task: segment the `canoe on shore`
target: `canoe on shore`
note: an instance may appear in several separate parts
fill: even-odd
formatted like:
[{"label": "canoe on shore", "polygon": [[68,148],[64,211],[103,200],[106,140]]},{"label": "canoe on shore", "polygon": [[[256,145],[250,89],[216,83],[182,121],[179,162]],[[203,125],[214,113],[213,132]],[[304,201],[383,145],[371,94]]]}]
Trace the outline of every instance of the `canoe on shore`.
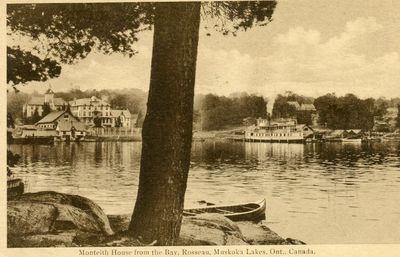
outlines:
[{"label": "canoe on shore", "polygon": [[233,205],[215,205],[195,208],[185,209],[183,213],[184,216],[194,216],[198,214],[209,213],[216,213],[221,214],[233,221],[252,221],[257,222],[265,219],[266,200],[264,198],[262,201],[255,203],[249,203]]}]

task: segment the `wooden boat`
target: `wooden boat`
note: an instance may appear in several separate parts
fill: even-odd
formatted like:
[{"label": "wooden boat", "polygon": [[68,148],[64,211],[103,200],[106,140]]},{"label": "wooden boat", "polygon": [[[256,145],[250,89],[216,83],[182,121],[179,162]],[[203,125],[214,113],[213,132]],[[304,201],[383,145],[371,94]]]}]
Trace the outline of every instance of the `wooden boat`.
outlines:
[{"label": "wooden boat", "polygon": [[194,216],[198,214],[209,213],[216,213],[221,214],[233,221],[252,221],[257,222],[265,219],[266,200],[264,199],[257,203],[249,203],[233,205],[214,205],[202,207],[187,209],[184,210],[183,213],[184,216]]},{"label": "wooden boat", "polygon": [[24,190],[24,184],[21,179],[7,179],[7,199],[9,199],[9,198],[23,194]]}]

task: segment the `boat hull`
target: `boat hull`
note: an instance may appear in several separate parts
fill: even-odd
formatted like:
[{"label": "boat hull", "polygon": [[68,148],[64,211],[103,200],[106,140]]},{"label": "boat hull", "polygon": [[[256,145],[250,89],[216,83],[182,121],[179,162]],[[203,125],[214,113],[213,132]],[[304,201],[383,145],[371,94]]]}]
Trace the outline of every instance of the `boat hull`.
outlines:
[{"label": "boat hull", "polygon": [[248,142],[262,142],[279,143],[304,143],[306,142],[304,138],[246,138],[245,141]]},{"label": "boat hull", "polygon": [[252,203],[242,204],[227,206],[211,206],[188,209],[185,209],[183,213],[184,216],[194,216],[198,214],[211,213],[216,213],[221,214],[233,221],[250,221],[257,222],[263,220],[267,217],[265,215],[266,203],[265,199],[257,203]]}]

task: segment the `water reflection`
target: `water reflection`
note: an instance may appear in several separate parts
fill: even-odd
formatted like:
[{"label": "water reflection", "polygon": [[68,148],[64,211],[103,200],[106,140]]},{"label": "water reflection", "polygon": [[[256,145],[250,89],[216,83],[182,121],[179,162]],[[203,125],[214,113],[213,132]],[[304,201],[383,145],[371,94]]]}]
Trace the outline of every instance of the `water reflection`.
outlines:
[{"label": "water reflection", "polygon": [[[400,232],[392,229],[393,224],[400,224],[400,212],[398,206],[400,199],[400,145],[395,143],[349,144],[332,143],[322,144],[286,144],[252,143],[217,141],[194,142],[192,149],[191,165],[185,206],[194,205],[201,199],[216,203],[223,203],[258,200],[265,197],[268,203],[267,218],[270,226],[283,236],[299,238],[309,243],[400,243]],[[25,179],[28,185],[28,191],[53,190],[86,196],[97,202],[108,213],[131,213],[137,191],[141,143],[102,142],[102,143],[62,144],[47,146],[10,145],[11,150],[21,155],[21,161],[14,170],[16,175]]]}]

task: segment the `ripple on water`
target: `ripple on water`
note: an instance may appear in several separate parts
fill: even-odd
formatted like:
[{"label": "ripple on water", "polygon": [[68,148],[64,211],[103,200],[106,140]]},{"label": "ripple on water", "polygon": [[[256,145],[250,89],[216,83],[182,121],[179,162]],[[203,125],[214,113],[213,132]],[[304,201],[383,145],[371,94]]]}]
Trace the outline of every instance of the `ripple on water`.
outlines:
[{"label": "ripple on water", "polygon": [[[400,243],[400,231],[393,231],[391,224],[400,223],[400,214],[398,210],[400,199],[400,145],[375,143],[355,146],[335,143],[310,145],[294,144],[276,144],[212,141],[194,142],[186,195],[186,204],[196,205],[201,200],[221,204],[251,201],[266,197],[268,205],[267,218],[273,229],[281,235],[300,238],[308,243]],[[31,146],[11,145],[10,149],[21,155],[21,161],[13,170],[16,176],[27,180],[28,191],[53,190],[84,195],[98,202],[105,211],[110,214],[131,213],[134,205],[138,182],[141,143],[123,143],[105,142],[101,143],[76,144],[49,146]],[[372,223],[374,228],[374,234],[369,229]],[[391,238],[379,236],[391,234]]]}]

